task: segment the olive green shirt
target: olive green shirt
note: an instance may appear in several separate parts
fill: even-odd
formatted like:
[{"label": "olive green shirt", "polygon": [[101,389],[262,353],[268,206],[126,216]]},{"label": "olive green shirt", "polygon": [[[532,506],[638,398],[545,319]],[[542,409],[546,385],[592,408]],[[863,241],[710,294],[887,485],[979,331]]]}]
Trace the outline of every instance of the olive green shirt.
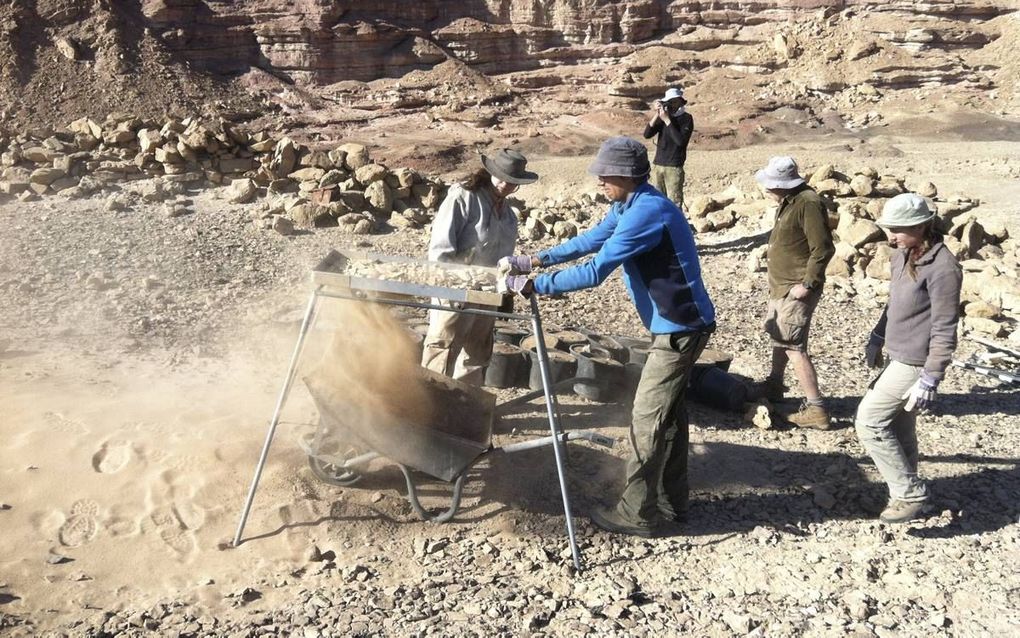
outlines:
[{"label": "olive green shirt", "polygon": [[799,283],[819,291],[824,284],[826,267],[835,252],[832,236],[825,207],[818,194],[808,186],[803,185],[785,197],[780,203],[774,227],[769,237],[768,256],[768,275],[771,298],[783,298],[792,287]]}]

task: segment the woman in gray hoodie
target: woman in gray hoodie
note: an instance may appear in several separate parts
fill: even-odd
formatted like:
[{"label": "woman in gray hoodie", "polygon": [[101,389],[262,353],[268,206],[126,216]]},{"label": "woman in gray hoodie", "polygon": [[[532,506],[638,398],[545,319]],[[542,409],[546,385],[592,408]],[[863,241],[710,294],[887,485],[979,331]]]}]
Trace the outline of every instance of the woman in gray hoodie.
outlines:
[{"label": "woman in gray hoodie", "polygon": [[935,216],[921,196],[906,192],[887,201],[878,224],[887,230],[892,244],[899,248],[891,260],[891,280],[888,304],[870,338],[866,350],[866,359],[869,367],[880,367],[883,345],[890,360],[863,398],[858,408],[855,423],[857,435],[889,487],[890,500],[879,518],[885,523],[902,523],[922,517],[929,497],[927,486],[917,476],[918,458],[915,411],[927,409],[935,403],[937,387],[950,363],[956,346],[962,273],[958,261],[945,245],[935,226]]}]

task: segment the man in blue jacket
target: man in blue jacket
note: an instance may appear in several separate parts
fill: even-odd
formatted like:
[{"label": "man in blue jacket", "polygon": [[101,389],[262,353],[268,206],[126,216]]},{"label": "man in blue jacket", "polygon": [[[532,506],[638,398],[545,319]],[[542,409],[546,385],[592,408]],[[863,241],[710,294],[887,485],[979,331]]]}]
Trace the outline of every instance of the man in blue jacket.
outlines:
[{"label": "man in blue jacket", "polygon": [[[687,463],[689,431],[684,399],[690,373],[715,326],[714,307],[703,284],[697,252],[688,222],[676,205],[647,183],[650,167],[645,146],[629,137],[615,137],[604,142],[589,170],[613,204],[604,220],[591,230],[567,242],[533,256],[513,256],[500,261],[507,274],[503,283],[507,289],[522,294],[558,294],[597,286],[622,264],[626,286],[643,324],[652,332],[650,351],[635,395],[630,432],[632,453],[626,464],[626,485],[615,507],[593,511],[591,521],[604,530],[649,537],[663,530],[667,521],[681,521],[688,505]],[[594,257],[580,264],[549,274],[541,274],[533,279],[528,276],[533,267],[557,265],[595,253]]]}]

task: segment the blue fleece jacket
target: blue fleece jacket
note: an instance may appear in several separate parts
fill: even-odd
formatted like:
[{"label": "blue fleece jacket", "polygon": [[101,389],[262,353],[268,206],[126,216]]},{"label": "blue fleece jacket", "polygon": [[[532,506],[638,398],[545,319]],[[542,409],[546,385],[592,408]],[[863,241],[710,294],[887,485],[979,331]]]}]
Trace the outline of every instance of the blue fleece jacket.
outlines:
[{"label": "blue fleece jacket", "polygon": [[692,233],[684,215],[669,199],[647,184],[642,184],[624,201],[613,204],[604,220],[591,230],[567,242],[537,254],[544,266],[559,264],[595,253],[590,261],[554,273],[537,275],[533,283],[538,294],[558,294],[598,286],[622,263],[627,289],[644,325],[654,334],[663,334],[701,330],[715,322],[714,308],[702,281],[699,261]]}]

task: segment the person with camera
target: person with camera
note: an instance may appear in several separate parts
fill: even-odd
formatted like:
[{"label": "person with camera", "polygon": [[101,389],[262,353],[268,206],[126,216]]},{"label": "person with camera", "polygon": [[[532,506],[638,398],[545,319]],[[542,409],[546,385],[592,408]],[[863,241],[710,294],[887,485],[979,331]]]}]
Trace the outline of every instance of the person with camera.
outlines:
[{"label": "person with camera", "polygon": [[684,209],[684,188],[685,174],[684,169],[687,153],[687,149],[694,127],[693,117],[685,110],[686,101],[684,97],[682,88],[669,88],[661,99],[655,102],[655,112],[646,126],[643,135],[646,140],[657,136],[656,149],[649,181],[651,185],[665,195],[682,210]]},{"label": "person with camera", "polygon": [[944,243],[936,227],[935,215],[921,196],[905,193],[888,200],[877,224],[885,228],[893,245],[900,249],[891,258],[891,278],[888,303],[866,346],[866,363],[873,368],[882,367],[883,349],[888,353],[889,361],[860,402],[855,419],[855,427],[859,440],[873,460],[889,489],[889,500],[879,519],[887,523],[903,523],[922,517],[929,497],[927,486],[918,477],[918,445],[916,433],[916,412],[932,407],[936,399],[936,390],[949,365],[956,347],[962,272],[958,261]]}]

